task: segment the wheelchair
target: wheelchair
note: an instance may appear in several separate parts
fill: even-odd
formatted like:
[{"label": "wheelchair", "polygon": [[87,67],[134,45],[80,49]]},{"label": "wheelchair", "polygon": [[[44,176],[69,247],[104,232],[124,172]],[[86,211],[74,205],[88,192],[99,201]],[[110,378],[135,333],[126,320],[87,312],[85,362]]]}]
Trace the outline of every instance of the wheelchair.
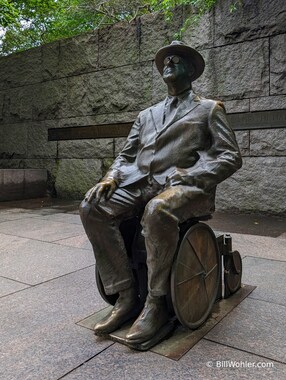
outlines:
[{"label": "wheelchair", "polygon": [[[242,265],[241,257],[238,251],[232,251],[232,240],[230,234],[216,233],[204,222],[213,216],[207,215],[196,218],[192,218],[180,225],[180,236],[170,275],[170,288],[169,293],[166,297],[170,316],[175,316],[184,327],[191,329],[196,329],[202,325],[211,313],[214,303],[223,298],[227,298],[234,293],[241,287]],[[139,218],[133,218],[122,223],[120,227],[136,282],[140,302],[143,307],[147,294],[147,278],[146,251],[144,239],[141,233],[141,228]],[[102,298],[111,305],[115,305],[118,295],[106,295],[97,266],[95,270],[97,287]]]}]

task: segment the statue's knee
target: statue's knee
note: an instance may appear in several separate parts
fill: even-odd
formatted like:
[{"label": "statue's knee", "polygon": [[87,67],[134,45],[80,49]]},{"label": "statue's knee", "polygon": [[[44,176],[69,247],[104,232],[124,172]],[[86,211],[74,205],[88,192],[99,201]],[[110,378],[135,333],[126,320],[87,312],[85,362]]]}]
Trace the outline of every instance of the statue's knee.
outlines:
[{"label": "statue's knee", "polygon": [[166,213],[166,204],[165,200],[158,198],[160,199],[153,199],[149,201],[145,208],[144,214],[142,219],[142,223],[145,224],[149,224],[150,222],[153,224],[159,222],[163,219],[165,219]]},{"label": "statue's knee", "polygon": [[95,218],[95,216],[97,220],[99,216],[100,217],[101,214],[96,206],[95,208],[94,205],[84,200],[80,203],[79,210],[80,216],[83,222],[91,218]]},{"label": "statue's knee", "polygon": [[81,219],[83,220],[87,219],[90,213],[91,209],[91,204],[84,200],[83,200],[80,205],[79,207],[79,211]]},{"label": "statue's knee", "polygon": [[114,214],[112,208],[110,208],[106,209],[103,204],[102,206],[102,201],[101,201],[95,205],[94,203],[90,203],[84,200],[83,200],[79,207],[79,211],[81,219],[84,225],[87,225],[91,220],[92,224],[97,223],[104,223],[109,222],[109,221],[114,219]]}]

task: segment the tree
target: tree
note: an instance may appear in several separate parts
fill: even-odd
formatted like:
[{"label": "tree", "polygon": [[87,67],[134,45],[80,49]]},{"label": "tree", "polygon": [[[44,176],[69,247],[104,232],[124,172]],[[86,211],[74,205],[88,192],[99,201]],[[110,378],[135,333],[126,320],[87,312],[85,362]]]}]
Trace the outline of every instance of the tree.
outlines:
[{"label": "tree", "polygon": [[0,21],[3,33],[2,39],[0,42],[0,55],[6,55],[18,51],[41,45],[62,38],[69,37],[104,26],[113,24],[120,21],[130,21],[144,14],[158,11],[164,13],[167,20],[172,19],[172,10],[176,7],[182,5],[186,6],[191,5],[195,11],[196,17],[209,10],[214,6],[217,0],[107,0],[14,0],[0,0]]}]

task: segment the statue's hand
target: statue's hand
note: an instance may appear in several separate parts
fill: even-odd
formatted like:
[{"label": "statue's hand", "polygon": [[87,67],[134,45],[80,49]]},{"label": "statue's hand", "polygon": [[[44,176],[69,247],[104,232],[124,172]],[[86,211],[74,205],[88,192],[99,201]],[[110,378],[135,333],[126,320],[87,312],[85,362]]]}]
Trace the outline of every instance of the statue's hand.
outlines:
[{"label": "statue's hand", "polygon": [[98,203],[101,199],[104,194],[106,200],[110,199],[112,195],[118,186],[116,181],[112,179],[107,179],[99,183],[89,190],[85,197],[85,200],[90,204],[95,197],[95,202]]},{"label": "statue's hand", "polygon": [[182,169],[175,169],[167,178],[166,185],[169,186],[174,186],[179,185],[184,183],[184,177],[188,175],[187,174],[186,170]]}]

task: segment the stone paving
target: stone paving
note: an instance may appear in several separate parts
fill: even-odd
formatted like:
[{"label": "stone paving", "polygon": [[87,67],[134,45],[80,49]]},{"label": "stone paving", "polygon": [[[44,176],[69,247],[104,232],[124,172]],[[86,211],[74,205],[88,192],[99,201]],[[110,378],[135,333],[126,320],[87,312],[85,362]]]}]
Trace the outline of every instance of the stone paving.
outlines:
[{"label": "stone paving", "polygon": [[[97,291],[94,276],[94,257],[80,222],[75,206],[62,203],[46,205],[26,201],[23,206],[13,202],[0,206],[0,380],[50,380],[63,379],[67,380],[106,379],[134,380],[141,379],[173,379],[286,379],[286,334],[285,330],[286,310],[286,225],[281,217],[278,223],[271,230],[271,218],[266,218],[269,232],[265,231],[260,236],[252,234],[256,230],[246,226],[242,234],[241,226],[235,229],[235,223],[230,223],[227,215],[218,213],[210,223],[214,227],[232,233],[234,249],[238,249],[243,257],[243,283],[258,286],[250,295],[219,323],[178,362],[151,352],[135,352],[119,344],[94,336],[93,331],[76,324],[106,305]],[[243,216],[251,225],[252,216]]]}]

